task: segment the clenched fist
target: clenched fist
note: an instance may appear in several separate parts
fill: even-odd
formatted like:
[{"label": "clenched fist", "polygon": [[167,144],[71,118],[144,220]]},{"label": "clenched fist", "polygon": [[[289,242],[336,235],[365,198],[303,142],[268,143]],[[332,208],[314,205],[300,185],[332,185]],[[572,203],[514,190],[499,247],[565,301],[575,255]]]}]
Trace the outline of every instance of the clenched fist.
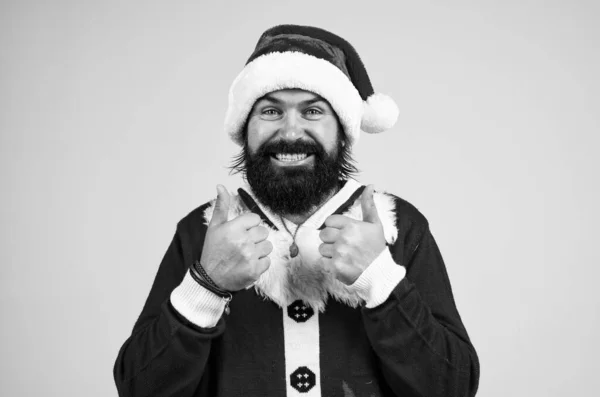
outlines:
[{"label": "clenched fist", "polygon": [[320,233],[320,237],[323,242],[318,250],[323,257],[324,265],[333,272],[337,279],[348,285],[353,284],[362,273],[386,248],[386,242],[382,225],[373,198],[373,185],[369,185],[363,192],[361,196],[361,204],[363,216],[363,221],[356,220],[342,215],[331,215],[325,221],[325,227]]},{"label": "clenched fist", "polygon": [[220,288],[230,291],[240,290],[250,285],[258,279],[270,266],[270,259],[268,255],[273,251],[273,244],[267,240],[269,232],[267,228],[259,225],[261,220],[257,214],[251,213],[245,213],[232,220],[227,220],[229,210],[230,198],[229,194],[223,186],[217,185],[218,194],[212,218],[208,226],[204,242],[201,259],[201,264],[210,277]]}]

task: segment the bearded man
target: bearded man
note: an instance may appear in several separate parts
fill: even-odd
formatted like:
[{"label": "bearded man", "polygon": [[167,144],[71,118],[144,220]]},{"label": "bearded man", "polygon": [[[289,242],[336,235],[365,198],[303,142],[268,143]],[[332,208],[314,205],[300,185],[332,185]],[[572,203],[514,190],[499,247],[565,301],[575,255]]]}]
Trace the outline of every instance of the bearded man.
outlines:
[{"label": "bearded man", "polygon": [[283,25],[269,29],[260,37],[256,49],[231,87],[225,129],[242,148],[231,169],[242,173],[249,184],[232,193],[217,185],[217,198],[195,209],[178,223],[176,233],[160,265],[153,286],[130,336],[120,350],[113,370],[119,396],[474,396],[478,388],[479,361],[456,308],[446,269],[426,218],[408,201],[357,183],[351,149],[362,131],[376,133],[393,127],[399,112],[391,98],[374,92],[365,69],[353,46],[338,36],[314,27]]}]

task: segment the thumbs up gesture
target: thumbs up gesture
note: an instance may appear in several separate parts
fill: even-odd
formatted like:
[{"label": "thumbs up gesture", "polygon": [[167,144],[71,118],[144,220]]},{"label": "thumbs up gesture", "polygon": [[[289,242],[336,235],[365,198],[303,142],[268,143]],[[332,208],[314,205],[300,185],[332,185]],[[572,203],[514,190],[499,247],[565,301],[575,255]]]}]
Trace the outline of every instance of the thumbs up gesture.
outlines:
[{"label": "thumbs up gesture", "polygon": [[319,251],[323,258],[325,266],[333,272],[338,280],[348,285],[352,284],[386,247],[386,243],[382,224],[378,215],[373,196],[374,187],[370,184],[363,192],[360,199],[363,215],[363,221],[352,219],[343,215],[330,215],[325,222],[325,227],[320,233],[320,237],[323,242],[319,247]]},{"label": "thumbs up gesture", "polygon": [[273,246],[267,239],[269,231],[266,227],[260,225],[261,218],[255,213],[246,213],[228,221],[230,198],[229,194],[223,186],[217,185],[218,195],[213,214],[206,233],[200,262],[212,280],[221,288],[230,291],[241,290],[256,281],[270,266],[270,259],[268,255],[272,252]]}]

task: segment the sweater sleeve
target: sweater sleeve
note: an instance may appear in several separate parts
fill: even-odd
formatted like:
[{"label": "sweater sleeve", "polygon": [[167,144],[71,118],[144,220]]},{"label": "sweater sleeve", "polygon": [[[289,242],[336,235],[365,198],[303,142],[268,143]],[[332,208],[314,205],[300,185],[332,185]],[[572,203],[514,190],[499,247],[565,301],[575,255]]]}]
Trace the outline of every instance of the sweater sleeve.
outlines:
[{"label": "sweater sleeve", "polygon": [[[173,290],[191,289],[187,274],[189,261],[186,257],[191,255],[191,248],[182,243],[189,240],[186,233],[181,233],[179,223],[177,231],[160,264],[151,289],[143,309],[133,328],[132,334],[121,347],[114,365],[113,374],[119,396],[133,397],[138,396],[193,396],[199,388],[202,376],[208,371],[207,364],[211,348],[212,341],[224,332],[225,324],[221,317],[213,327],[200,327],[176,310],[171,301]],[[188,302],[192,302],[194,298],[192,292],[187,290]]]},{"label": "sweater sleeve", "polygon": [[456,308],[447,272],[441,253],[426,223],[420,230],[411,232],[416,237],[398,241],[389,248],[397,264],[405,264],[406,274],[395,287],[385,301],[374,307],[362,307],[363,319],[370,342],[379,360],[382,372],[388,386],[399,396],[438,396],[451,397],[475,396],[478,387],[479,377],[479,364],[477,355]]}]

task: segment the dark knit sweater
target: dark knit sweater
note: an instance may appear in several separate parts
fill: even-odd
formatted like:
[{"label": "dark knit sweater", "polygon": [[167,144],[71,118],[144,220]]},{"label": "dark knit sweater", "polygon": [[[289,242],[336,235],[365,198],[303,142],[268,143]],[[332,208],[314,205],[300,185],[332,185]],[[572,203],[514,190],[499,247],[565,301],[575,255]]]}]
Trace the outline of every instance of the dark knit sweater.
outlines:
[{"label": "dark knit sweater", "polygon": [[181,283],[192,262],[200,257],[206,230],[204,213],[209,203],[195,209],[179,222],[173,239],[164,256],[145,304],[130,336],[121,347],[114,366],[114,378],[120,396],[286,396],[292,385],[298,396],[474,396],[479,383],[479,365],[478,358],[456,308],[444,263],[426,219],[415,207],[403,199],[395,197],[397,240],[389,248],[394,262],[406,268],[406,275],[395,287],[385,302],[373,308],[353,308],[330,298],[324,313],[317,313],[299,303],[286,308],[289,315],[300,312],[306,317],[318,316],[320,384],[315,385],[315,376],[308,367],[298,367],[288,378],[284,348],[282,309],[273,302],[265,299],[251,289],[236,293],[230,305],[231,313],[222,317],[214,328],[201,328],[189,321],[175,309],[170,300],[170,293]]}]

